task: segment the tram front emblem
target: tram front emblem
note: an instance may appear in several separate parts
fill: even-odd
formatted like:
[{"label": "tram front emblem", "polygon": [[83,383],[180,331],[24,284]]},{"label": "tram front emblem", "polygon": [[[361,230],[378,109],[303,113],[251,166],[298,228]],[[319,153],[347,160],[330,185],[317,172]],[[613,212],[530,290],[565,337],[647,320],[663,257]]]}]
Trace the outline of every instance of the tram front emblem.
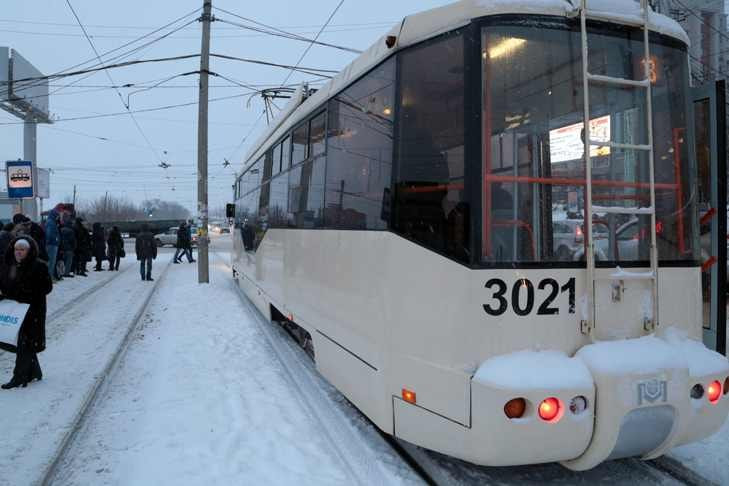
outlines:
[{"label": "tram front emblem", "polygon": [[651,404],[658,401],[663,402],[667,402],[667,381],[665,380],[652,379],[645,381],[639,382],[637,386],[637,392],[638,406],[649,403]]}]

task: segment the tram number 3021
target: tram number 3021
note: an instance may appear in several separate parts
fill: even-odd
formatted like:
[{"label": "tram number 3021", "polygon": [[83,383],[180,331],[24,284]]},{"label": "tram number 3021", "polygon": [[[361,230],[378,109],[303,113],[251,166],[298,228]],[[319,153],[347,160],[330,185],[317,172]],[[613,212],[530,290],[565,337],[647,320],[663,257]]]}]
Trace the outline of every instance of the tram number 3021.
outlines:
[{"label": "tram number 3021", "polygon": [[[537,315],[559,315],[560,308],[552,305],[560,293],[568,292],[568,314],[575,314],[575,277],[568,280],[564,285],[560,285],[557,280],[550,278],[542,279],[536,287],[540,290],[547,290],[548,293],[537,309]],[[535,303],[535,292],[534,285],[529,279],[523,278],[515,281],[511,290],[511,305],[514,313],[520,316],[526,316],[532,313]],[[483,304],[484,311],[491,316],[499,316],[505,313],[510,305],[506,296],[508,287],[504,280],[495,277],[486,282],[485,287],[492,291],[492,303]],[[526,294],[525,298],[522,297],[522,289],[525,289]]]}]

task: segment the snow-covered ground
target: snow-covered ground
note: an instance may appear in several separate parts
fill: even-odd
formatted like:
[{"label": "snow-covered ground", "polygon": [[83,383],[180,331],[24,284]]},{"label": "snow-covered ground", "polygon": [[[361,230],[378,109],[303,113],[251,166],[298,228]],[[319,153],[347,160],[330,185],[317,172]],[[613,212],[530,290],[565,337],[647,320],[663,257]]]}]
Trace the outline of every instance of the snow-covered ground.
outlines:
[{"label": "snow-covered ground", "polygon": [[[197,285],[196,264],[169,265],[173,250],[163,249],[154,265],[158,289],[149,302],[124,356],[99,390],[98,397],[58,467],[53,484],[69,485],[224,484],[421,484],[419,477],[390,448],[349,403],[318,376],[306,357],[277,327],[266,323],[240,299],[228,269],[229,236],[214,237],[210,285]],[[34,484],[50,464],[85,401],[155,285],[141,280],[130,250],[120,273],[102,272],[60,282],[49,297],[48,350],[40,355],[45,379],[26,388],[0,392],[0,486]],[[673,484],[672,480],[635,461],[610,462],[585,473],[572,473],[555,464],[517,468],[472,468],[442,457],[435,462],[459,482],[538,483],[630,483]],[[718,484],[729,484],[729,421],[716,435],[702,442],[672,450],[671,457]],[[14,356],[0,351],[0,372],[9,378]],[[293,371],[286,362],[297,364]]]}]

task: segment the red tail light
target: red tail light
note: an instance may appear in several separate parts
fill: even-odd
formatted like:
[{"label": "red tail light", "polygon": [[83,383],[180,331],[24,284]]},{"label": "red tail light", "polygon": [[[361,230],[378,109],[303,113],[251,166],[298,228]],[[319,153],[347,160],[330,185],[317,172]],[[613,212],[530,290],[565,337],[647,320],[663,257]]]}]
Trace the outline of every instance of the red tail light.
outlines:
[{"label": "red tail light", "polygon": [[558,421],[560,413],[562,407],[560,402],[556,397],[551,397],[542,401],[539,406],[538,411],[540,418],[548,422]]},{"label": "red tail light", "polygon": [[722,384],[718,381],[714,381],[708,385],[707,392],[707,397],[710,403],[715,404],[719,401],[722,393]]}]

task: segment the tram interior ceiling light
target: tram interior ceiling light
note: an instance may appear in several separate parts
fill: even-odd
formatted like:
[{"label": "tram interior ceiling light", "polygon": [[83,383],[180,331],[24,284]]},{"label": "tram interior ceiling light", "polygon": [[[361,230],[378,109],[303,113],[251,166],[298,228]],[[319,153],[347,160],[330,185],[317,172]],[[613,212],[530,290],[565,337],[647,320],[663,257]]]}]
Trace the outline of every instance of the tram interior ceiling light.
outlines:
[{"label": "tram interior ceiling light", "polygon": [[708,385],[707,390],[707,398],[711,404],[716,404],[719,400],[721,396],[722,392],[722,384],[718,381],[714,381]]},{"label": "tram interior ceiling light", "polygon": [[525,39],[510,37],[503,40],[494,46],[489,48],[485,51],[482,54],[483,59],[496,59],[505,55],[521,47],[526,43]]}]

